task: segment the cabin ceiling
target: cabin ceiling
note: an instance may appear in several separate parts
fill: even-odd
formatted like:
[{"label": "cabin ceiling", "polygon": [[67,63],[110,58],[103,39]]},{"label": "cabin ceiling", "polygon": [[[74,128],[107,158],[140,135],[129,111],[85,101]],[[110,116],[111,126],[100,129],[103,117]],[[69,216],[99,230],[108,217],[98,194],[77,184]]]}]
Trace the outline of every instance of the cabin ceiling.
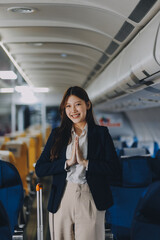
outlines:
[{"label": "cabin ceiling", "polygon": [[64,0],[0,0],[0,40],[3,45],[22,69],[26,77],[25,80],[29,85],[36,87],[48,87],[51,93],[55,91],[63,93],[69,86],[78,85],[87,88],[110,63],[152,18],[157,13],[160,8],[160,0],[134,0],[130,1],[126,0]]}]

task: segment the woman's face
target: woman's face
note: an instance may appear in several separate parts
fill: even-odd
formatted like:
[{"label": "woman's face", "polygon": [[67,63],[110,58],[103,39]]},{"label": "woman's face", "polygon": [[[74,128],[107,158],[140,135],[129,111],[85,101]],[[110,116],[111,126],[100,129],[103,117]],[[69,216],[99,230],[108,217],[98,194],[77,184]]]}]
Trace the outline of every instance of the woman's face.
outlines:
[{"label": "woman's face", "polygon": [[72,121],[74,125],[82,126],[83,128],[86,123],[86,115],[87,111],[90,107],[90,103],[86,104],[86,102],[78,97],[74,95],[70,95],[66,103],[65,110],[67,117]]}]

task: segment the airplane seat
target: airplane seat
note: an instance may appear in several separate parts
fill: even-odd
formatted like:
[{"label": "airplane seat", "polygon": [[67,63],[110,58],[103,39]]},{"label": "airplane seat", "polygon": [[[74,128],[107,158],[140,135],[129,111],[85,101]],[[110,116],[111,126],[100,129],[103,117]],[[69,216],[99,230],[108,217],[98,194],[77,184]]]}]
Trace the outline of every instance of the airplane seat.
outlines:
[{"label": "airplane seat", "polygon": [[40,131],[37,135],[38,143],[37,156],[37,160],[38,160],[41,154],[43,145],[43,139],[42,134]]},{"label": "airplane seat", "polygon": [[131,231],[131,240],[152,240],[150,239],[159,240],[160,238],[160,181],[156,181],[158,182],[155,182],[150,185],[145,193],[140,199],[136,208],[135,213],[133,219]]},{"label": "airplane seat", "polygon": [[157,159],[160,159],[160,149],[158,149],[155,156]]},{"label": "airplane seat", "polygon": [[6,143],[2,145],[2,149],[5,150],[7,150],[13,153],[15,157],[16,161],[15,167],[16,167],[20,175],[23,185],[23,187],[27,196],[29,195],[29,186],[27,178],[29,174],[28,159],[28,151],[27,144],[19,140],[11,140],[13,141],[6,142]]},{"label": "airplane seat", "polygon": [[153,182],[158,181],[160,180],[160,148],[157,152],[155,157],[152,157],[151,164],[152,171],[153,175]]},{"label": "airplane seat", "polygon": [[19,137],[18,139],[21,141],[26,143],[28,148],[29,167],[29,171],[30,173],[35,171],[34,164],[35,166],[36,160],[36,140],[33,138],[28,136],[26,137]]},{"label": "airplane seat", "polygon": [[14,165],[16,165],[16,160],[12,152],[11,152],[7,150],[0,150],[0,159],[4,161],[9,162]]},{"label": "airplane seat", "polygon": [[135,209],[142,194],[147,189],[148,185],[152,183],[152,172],[150,168],[150,156],[136,156],[134,157],[124,157],[122,160],[122,186],[111,186],[111,189],[114,203],[112,207],[107,210],[106,215],[106,221],[110,226],[115,239],[122,240],[130,240],[130,234],[132,221]]},{"label": "airplane seat", "polygon": [[0,149],[1,149],[3,144],[8,141],[10,141],[10,139],[8,137],[4,136],[0,136]]},{"label": "airplane seat", "polygon": [[0,137],[0,150],[1,148],[1,147],[5,141],[5,137],[1,136]]},{"label": "airplane seat", "polygon": [[5,135],[4,140],[4,142],[7,142],[11,140],[10,137],[9,137]]},{"label": "airplane seat", "polygon": [[23,206],[24,196],[24,192],[22,182],[19,174],[15,166],[8,162],[6,162],[2,160],[0,160],[0,173],[1,171],[0,178],[0,200],[2,203],[8,215],[9,220],[11,229],[11,233],[13,234],[16,227],[17,228],[18,226],[18,220]]},{"label": "airplane seat", "polygon": [[141,187],[148,186],[151,182],[152,184],[152,178],[151,159],[153,159],[149,156],[145,155],[141,156],[137,156],[123,157],[122,160],[122,183],[123,187]]},{"label": "airplane seat", "polygon": [[123,149],[121,148],[125,147],[125,143],[120,140],[113,140],[113,142],[116,150],[117,149]]},{"label": "airplane seat", "polygon": [[9,140],[7,141],[15,140],[19,137],[25,137],[26,135],[27,134],[23,131],[16,131],[9,133],[5,134],[5,139]]},{"label": "airplane seat", "polygon": [[36,139],[32,137],[26,136],[28,137],[19,137],[18,139],[21,141],[26,143],[28,148],[28,156],[29,164],[28,162],[29,172],[28,183],[30,184],[29,189],[30,189],[30,193],[31,195],[35,195],[36,178],[35,170],[36,158]]},{"label": "airplane seat", "polygon": [[42,151],[43,141],[42,133],[39,131],[32,131],[31,133],[27,133],[27,136],[35,139],[36,143],[36,162],[38,160],[40,156]]},{"label": "airplane seat", "polygon": [[147,149],[149,153],[150,153],[152,157],[155,157],[156,153],[157,152],[159,147],[157,142],[153,141],[138,141],[137,144],[138,149],[139,148],[143,148]]},{"label": "airplane seat", "polygon": [[123,148],[121,151],[121,157],[124,156],[129,156],[127,157],[134,156],[140,156],[148,154],[148,151],[144,148],[136,148],[132,147],[134,148],[130,147],[132,148]]},{"label": "airplane seat", "polygon": [[115,139],[117,140],[113,140],[114,146],[118,157],[120,158],[122,151],[123,147],[126,147],[125,142],[123,142],[119,140]]},{"label": "airplane seat", "polygon": [[49,124],[46,128],[45,135],[45,143],[46,143],[49,136],[52,130],[52,128]]},{"label": "airplane seat", "polygon": [[122,147],[132,147],[133,144],[137,142],[137,138],[134,136],[120,136],[120,141],[124,142],[124,146]]},{"label": "airplane seat", "polygon": [[11,232],[10,225],[7,213],[1,201],[0,202],[0,235],[1,239],[6,240],[12,240],[12,236]]}]

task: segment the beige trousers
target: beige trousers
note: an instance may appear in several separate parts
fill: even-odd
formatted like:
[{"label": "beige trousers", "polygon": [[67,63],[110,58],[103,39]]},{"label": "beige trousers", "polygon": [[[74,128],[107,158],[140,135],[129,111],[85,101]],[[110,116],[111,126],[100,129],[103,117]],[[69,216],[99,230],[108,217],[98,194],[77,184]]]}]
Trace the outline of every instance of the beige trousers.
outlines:
[{"label": "beige trousers", "polygon": [[66,189],[59,208],[55,214],[49,213],[49,220],[51,240],[105,240],[105,229],[104,225],[105,215],[105,211],[99,211],[97,210],[93,199],[89,189],[88,184],[75,184],[67,181]]}]

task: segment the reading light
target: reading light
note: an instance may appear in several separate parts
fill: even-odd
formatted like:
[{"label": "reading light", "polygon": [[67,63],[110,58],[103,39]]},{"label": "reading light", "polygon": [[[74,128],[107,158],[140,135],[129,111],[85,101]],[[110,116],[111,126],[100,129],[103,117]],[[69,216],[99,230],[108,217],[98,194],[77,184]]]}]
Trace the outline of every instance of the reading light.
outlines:
[{"label": "reading light", "polygon": [[67,54],[63,53],[62,52],[61,57],[65,57],[63,58],[67,57]]},{"label": "reading light", "polygon": [[33,44],[33,45],[38,47],[43,46],[43,43],[41,42],[36,42],[34,43]]}]

